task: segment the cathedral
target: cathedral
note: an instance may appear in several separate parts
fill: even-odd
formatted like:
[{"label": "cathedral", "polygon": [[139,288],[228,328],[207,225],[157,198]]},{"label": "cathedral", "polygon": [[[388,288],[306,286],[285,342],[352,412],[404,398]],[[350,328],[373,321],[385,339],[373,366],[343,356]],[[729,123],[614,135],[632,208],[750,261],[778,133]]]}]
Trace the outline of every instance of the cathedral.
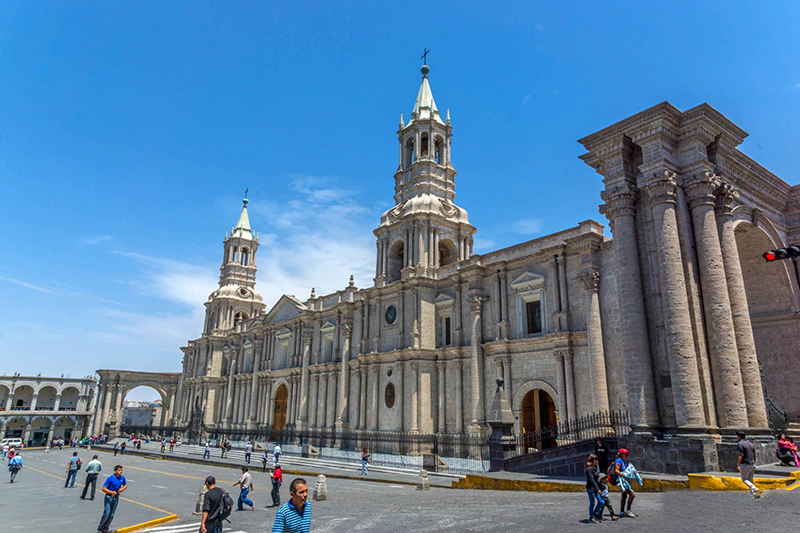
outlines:
[{"label": "cathedral", "polygon": [[[209,297],[201,336],[186,345],[180,374],[163,374],[165,419],[179,426],[201,411],[206,427],[249,429],[356,429],[413,433],[487,434],[490,405],[501,377],[515,420],[515,433],[532,432],[599,411],[627,410],[633,433],[659,439],[699,439],[710,444],[726,442],[737,429],[768,435],[771,416],[786,415],[792,430],[800,420],[800,359],[794,340],[800,337],[798,265],[790,261],[764,262],[761,253],[800,240],[800,186],[791,187],[736,148],[748,134],[706,103],[683,112],[666,101],[579,140],[587,152],[580,158],[603,177],[601,212],[608,220],[613,239],[604,235],[604,226],[592,219],[543,237],[484,254],[473,253],[474,228],[465,209],[455,204],[456,171],[451,158],[452,126],[448,110],[443,117],[430,91],[429,68],[423,65],[421,84],[408,123],[401,116],[398,131],[399,154],[391,208],[382,214],[374,235],[377,242],[373,286],[359,289],[353,282],[334,293],[301,299],[286,294],[268,310],[256,288],[259,237],[250,226],[246,199],[237,222],[225,239],[219,286]],[[119,421],[115,406],[144,376],[127,379],[121,371],[101,370],[97,428]]]}]

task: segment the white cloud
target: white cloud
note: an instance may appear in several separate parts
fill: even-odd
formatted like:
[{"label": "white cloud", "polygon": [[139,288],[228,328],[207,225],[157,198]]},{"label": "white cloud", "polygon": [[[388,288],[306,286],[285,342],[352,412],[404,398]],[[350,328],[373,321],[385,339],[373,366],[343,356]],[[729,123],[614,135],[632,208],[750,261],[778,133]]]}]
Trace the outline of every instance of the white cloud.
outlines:
[{"label": "white cloud", "polygon": [[79,241],[79,245],[88,245],[92,246],[101,244],[112,240],[112,237],[108,235],[99,235],[88,238]]},{"label": "white cloud", "polygon": [[523,99],[522,102],[523,105],[526,105],[531,101],[532,97],[530,94],[526,94]]},{"label": "white cloud", "polygon": [[544,29],[544,27],[540,24],[535,24],[535,27],[537,31],[542,32]]},{"label": "white cloud", "polygon": [[496,246],[496,242],[492,240],[480,238],[474,238],[473,245],[474,251],[479,252],[486,252],[493,251],[494,247]]},{"label": "white cloud", "polygon": [[519,219],[511,223],[511,229],[517,233],[529,235],[540,233],[543,226],[543,220],[539,219]]},{"label": "white cloud", "polygon": [[3,276],[0,276],[0,280],[4,281],[25,287],[43,293],[56,295],[58,292],[36,285],[20,280],[7,277]]}]

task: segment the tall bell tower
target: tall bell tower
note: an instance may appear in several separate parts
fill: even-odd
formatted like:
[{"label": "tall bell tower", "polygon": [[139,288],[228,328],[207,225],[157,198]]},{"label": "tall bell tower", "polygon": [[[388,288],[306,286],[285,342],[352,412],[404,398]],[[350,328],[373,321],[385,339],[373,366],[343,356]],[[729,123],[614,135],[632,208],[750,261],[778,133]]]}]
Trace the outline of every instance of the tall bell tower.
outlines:
[{"label": "tall bell tower", "polygon": [[477,229],[469,224],[467,212],[454,204],[456,172],[451,163],[451,149],[452,131],[449,109],[443,122],[432,94],[428,78],[431,69],[424,64],[421,69],[423,77],[409,123],[405,124],[401,113],[398,133],[399,149],[399,163],[395,176],[395,206],[382,215],[380,226],[373,232],[377,238],[376,286],[381,286],[413,276],[436,277],[442,267],[467,259],[472,255],[473,236]]},{"label": "tall bell tower", "polygon": [[244,198],[240,216],[237,223],[232,229],[229,236],[226,230],[223,259],[220,271],[219,288],[210,295],[206,304],[206,317],[204,334],[221,333],[235,328],[238,323],[255,317],[261,314],[264,308],[262,295],[255,291],[256,277],[256,257],[258,246],[258,238],[251,229],[247,209],[248,199]]}]

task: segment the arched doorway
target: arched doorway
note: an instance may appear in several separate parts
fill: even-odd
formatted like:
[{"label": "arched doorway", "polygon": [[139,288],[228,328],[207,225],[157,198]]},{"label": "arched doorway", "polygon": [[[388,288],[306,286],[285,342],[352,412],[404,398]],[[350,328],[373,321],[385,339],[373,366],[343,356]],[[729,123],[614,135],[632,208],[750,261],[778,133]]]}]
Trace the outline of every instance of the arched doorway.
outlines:
[{"label": "arched doorway", "polygon": [[[164,401],[165,400],[163,392],[149,385],[140,385],[129,390],[125,393],[122,399],[122,412],[119,422],[121,426],[135,426],[139,428],[150,426],[161,426],[166,425],[165,420],[166,415]],[[142,429],[137,429],[137,431],[142,431]]]},{"label": "arched doorway", "polygon": [[542,389],[533,389],[528,392],[523,399],[521,409],[521,424],[525,448],[535,448],[541,450],[557,446],[556,437],[557,420],[555,403],[550,395]]},{"label": "arched doorway", "polygon": [[276,391],[275,400],[275,405],[272,426],[273,429],[280,430],[286,425],[288,398],[288,392],[285,385],[281,384]]},{"label": "arched doorway", "polygon": [[800,368],[797,363],[796,339],[800,336],[800,316],[796,312],[797,304],[793,291],[794,267],[790,261],[777,261],[767,264],[762,258],[763,251],[779,247],[762,228],[745,221],[736,225],[735,234],[757,355],[761,367],[768,397],[780,408],[786,410],[790,421],[795,422],[800,420],[800,403],[796,385],[800,379]]}]

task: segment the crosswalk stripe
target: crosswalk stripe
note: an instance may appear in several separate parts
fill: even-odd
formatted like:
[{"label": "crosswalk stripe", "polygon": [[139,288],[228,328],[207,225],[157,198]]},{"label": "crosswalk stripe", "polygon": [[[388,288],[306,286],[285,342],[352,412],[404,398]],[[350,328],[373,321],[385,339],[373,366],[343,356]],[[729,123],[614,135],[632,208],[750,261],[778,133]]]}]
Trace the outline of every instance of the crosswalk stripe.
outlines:
[{"label": "crosswalk stripe", "polygon": [[[180,533],[194,531],[199,531],[200,523],[196,523],[192,524],[185,524],[166,526],[162,526],[144,530],[145,533]],[[227,533],[247,533],[244,531],[238,530]]]}]

